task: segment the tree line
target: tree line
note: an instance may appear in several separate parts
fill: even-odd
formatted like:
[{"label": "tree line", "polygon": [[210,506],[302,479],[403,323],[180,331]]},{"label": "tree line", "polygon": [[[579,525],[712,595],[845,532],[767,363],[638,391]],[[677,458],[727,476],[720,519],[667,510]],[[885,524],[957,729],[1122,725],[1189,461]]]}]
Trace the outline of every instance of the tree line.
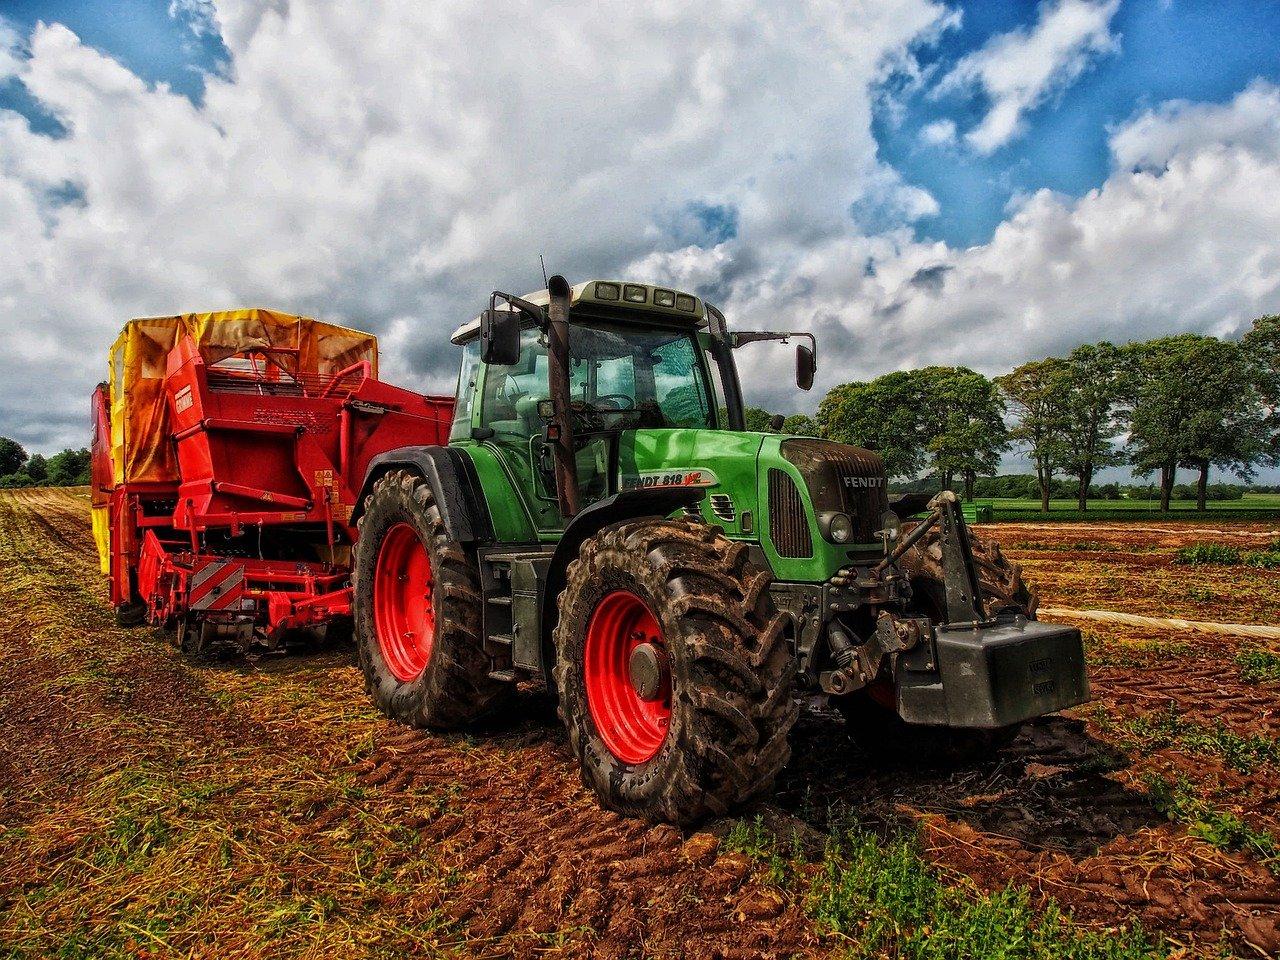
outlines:
[{"label": "tree line", "polygon": [[6,437],[0,437],[0,488],[85,485],[89,483],[91,454],[87,448],[75,450],[69,448],[47,458],[38,453],[30,455],[18,442]]},{"label": "tree line", "polygon": [[1066,479],[1081,511],[1092,497],[1110,498],[1094,483],[1098,470],[1127,464],[1137,476],[1153,477],[1161,511],[1190,493],[1176,481],[1179,469],[1194,471],[1196,505],[1202,511],[1210,499],[1229,499],[1228,485],[1210,485],[1210,468],[1228,471],[1248,482],[1261,466],[1280,465],[1280,315],[1259,317],[1240,341],[1188,333],[1120,345],[1104,342],[1079,346],[1065,356],[1032,360],[993,379],[965,367],[929,366],[836,386],[821,400],[815,418],[789,417],[784,429],[878,450],[891,480],[910,481],[930,472],[945,489],[959,486],[970,500],[978,493],[980,479],[994,477],[1003,453],[1015,446],[1026,453],[1035,471],[1035,492],[1046,512]]}]

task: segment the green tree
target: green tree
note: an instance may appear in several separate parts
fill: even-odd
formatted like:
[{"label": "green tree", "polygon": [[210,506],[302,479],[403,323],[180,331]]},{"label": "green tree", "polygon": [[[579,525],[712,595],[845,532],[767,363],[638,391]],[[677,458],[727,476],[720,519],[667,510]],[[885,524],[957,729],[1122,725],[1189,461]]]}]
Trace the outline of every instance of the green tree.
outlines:
[{"label": "green tree", "polygon": [[757,407],[745,406],[744,411],[744,426],[747,431],[756,432],[770,432],[770,422],[773,416],[769,411]]},{"label": "green tree", "polygon": [[889,478],[909,479],[917,475],[930,462],[923,411],[927,399],[923,381],[918,371],[897,371],[868,382],[854,382],[835,386],[819,404],[816,419],[821,435],[827,439],[875,450],[883,458]]},{"label": "green tree", "polygon": [[7,437],[0,437],[0,476],[16,473],[28,459],[28,455],[24,448],[17,442]]},{"label": "green tree", "polygon": [[1245,335],[1242,342],[1246,357],[1253,368],[1266,420],[1267,444],[1265,460],[1274,464],[1280,460],[1280,315],[1265,315],[1254,320],[1251,331]]},{"label": "green tree", "polygon": [[821,436],[815,419],[805,414],[795,414],[786,418],[784,422],[782,432],[786,434],[809,437],[816,437]]},{"label": "green tree", "polygon": [[1257,463],[1268,458],[1270,443],[1268,416],[1257,366],[1251,360],[1248,349],[1241,343],[1204,338],[1189,355],[1186,380],[1193,385],[1196,399],[1183,434],[1183,451],[1180,464],[1198,471],[1196,494],[1197,510],[1206,510],[1210,466],[1232,471],[1245,480],[1254,479]]},{"label": "green tree", "polygon": [[1064,442],[1068,418],[1067,413],[1069,370],[1067,361],[1060,358],[1047,358],[1022,364],[1010,373],[998,378],[996,382],[1014,414],[1015,424],[1010,433],[1011,438],[1025,447],[1035,467],[1043,512],[1048,512],[1054,473],[1064,455]]},{"label": "green tree", "polygon": [[50,486],[84,485],[88,483],[91,457],[89,450],[85,448],[74,450],[68,448],[48,459],[48,474],[47,481]]},{"label": "green tree", "polygon": [[1130,460],[1139,474],[1159,473],[1160,510],[1168,510],[1179,465],[1198,469],[1201,494],[1196,500],[1202,509],[1209,468],[1214,465],[1252,475],[1254,464],[1266,455],[1266,416],[1261,402],[1264,389],[1248,348],[1208,336],[1183,334],[1130,345],[1125,348],[1130,409],[1128,416]]},{"label": "green tree", "polygon": [[1123,389],[1121,353],[1112,343],[1104,342],[1076,347],[1067,358],[1065,415],[1060,466],[1064,473],[1077,479],[1077,507],[1082,511],[1086,509],[1091,484],[1097,469],[1123,462],[1123,455],[1114,448],[1113,441],[1119,429],[1115,414]]},{"label": "green tree", "polygon": [[1008,431],[1004,422],[1005,404],[995,383],[983,375],[964,367],[928,367],[916,372],[923,381],[921,391],[925,401],[921,410],[926,438],[926,448],[931,456],[934,470],[941,476],[944,489],[950,489],[957,476],[963,480],[965,499],[973,500],[976,477],[995,473],[999,465],[1000,455],[1009,446]]},{"label": "green tree", "polygon": [[48,467],[46,459],[43,455],[36,453],[30,457],[26,464],[26,473],[35,483],[41,483],[47,480],[48,476]]}]

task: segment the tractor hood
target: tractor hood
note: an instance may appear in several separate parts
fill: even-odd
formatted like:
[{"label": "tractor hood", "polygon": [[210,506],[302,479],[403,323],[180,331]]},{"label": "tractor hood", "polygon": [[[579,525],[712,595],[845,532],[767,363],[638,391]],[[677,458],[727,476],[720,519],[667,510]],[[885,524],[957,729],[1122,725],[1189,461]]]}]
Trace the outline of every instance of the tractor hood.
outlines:
[{"label": "tractor hood", "polygon": [[[757,540],[779,579],[822,580],[853,559],[877,556],[883,549],[876,536],[888,507],[883,461],[872,451],[824,440],[768,434],[700,429],[640,430],[624,432],[619,441],[619,487],[692,486],[708,491],[700,510],[707,521],[722,527],[731,538]],[[832,535],[831,521],[840,513],[848,517],[850,532],[841,543]]]},{"label": "tractor hood", "polygon": [[757,460],[765,438],[763,434],[704,429],[641,429],[625,432],[620,436],[618,465],[620,489],[660,486],[683,486],[704,488],[707,492],[702,508],[707,521],[721,525],[730,536],[750,536],[756,527]]}]

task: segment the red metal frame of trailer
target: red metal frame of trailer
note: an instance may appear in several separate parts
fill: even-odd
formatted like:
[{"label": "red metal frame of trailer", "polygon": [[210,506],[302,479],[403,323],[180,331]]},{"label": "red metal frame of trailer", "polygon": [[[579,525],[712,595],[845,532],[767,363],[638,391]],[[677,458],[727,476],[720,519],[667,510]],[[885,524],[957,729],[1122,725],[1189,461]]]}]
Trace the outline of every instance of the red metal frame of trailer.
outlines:
[{"label": "red metal frame of trailer", "polygon": [[453,414],[453,397],[421,395],[377,381],[367,360],[330,374],[290,372],[287,347],[258,349],[209,363],[188,334],[168,353],[164,377],[169,439],[176,453],[177,482],[113,483],[109,390],[104,383],[94,394],[93,505],[108,508],[111,599],[118,611],[135,611],[156,624],[190,629],[193,625],[222,624],[274,647],[288,631],[325,625],[350,615],[350,551],[357,532],[349,520],[368,464],[378,454],[401,446],[445,443]]}]

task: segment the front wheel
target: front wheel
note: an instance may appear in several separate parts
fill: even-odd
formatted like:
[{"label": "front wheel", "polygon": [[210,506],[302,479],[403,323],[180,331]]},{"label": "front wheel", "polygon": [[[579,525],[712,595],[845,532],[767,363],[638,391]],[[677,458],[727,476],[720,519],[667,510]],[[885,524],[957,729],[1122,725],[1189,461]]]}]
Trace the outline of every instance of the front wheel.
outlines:
[{"label": "front wheel", "polygon": [[493,709],[513,688],[489,677],[491,666],[480,640],[481,604],[477,567],[473,556],[460,544],[450,539],[427,481],[408,471],[396,470],[375,482],[360,520],[353,567],[354,623],[358,653],[367,689],[376,706],[389,717],[411,725],[444,728],[460,726]]},{"label": "front wheel", "polygon": [[798,713],[792,695],[794,664],[768,591],[769,576],[750,563],[745,545],[733,543],[708,525],[684,520],[637,520],[610,527],[586,542],[569,570],[555,636],[558,658],[555,676],[560,694],[559,709],[586,783],[609,809],[648,820],[688,824],[710,815],[718,815],[767,793],[789,757],[788,735]]}]

